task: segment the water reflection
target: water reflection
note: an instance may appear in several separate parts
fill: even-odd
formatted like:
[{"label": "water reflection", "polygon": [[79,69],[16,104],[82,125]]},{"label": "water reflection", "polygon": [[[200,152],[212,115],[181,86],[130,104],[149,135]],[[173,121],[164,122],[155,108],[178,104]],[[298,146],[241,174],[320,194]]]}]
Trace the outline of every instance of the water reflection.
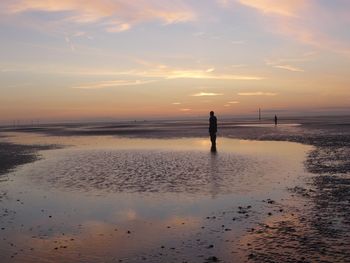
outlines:
[{"label": "water reflection", "polygon": [[42,160],[24,166],[8,176],[12,179],[3,185],[9,198],[1,203],[10,213],[0,218],[1,229],[0,252],[6,262],[35,262],[44,259],[48,262],[115,262],[121,259],[125,262],[204,262],[209,256],[218,255],[228,262],[240,260],[232,251],[243,232],[254,221],[246,220],[231,220],[238,215],[233,211],[239,206],[250,205],[257,210],[262,199],[284,195],[286,187],[295,183],[299,175],[305,175],[302,161],[309,147],[293,143],[244,141],[220,138],[220,152],[209,152],[210,141],[201,138],[162,140],[127,139],[112,137],[65,138],[32,135],[26,138],[12,137],[11,141],[42,142],[53,144],[61,143],[73,146],[42,152]]},{"label": "water reflection", "polygon": [[212,151],[210,155],[210,171],[211,185],[211,189],[210,191],[212,198],[215,198],[219,192],[220,186],[220,174],[218,164],[218,158],[216,150],[214,151]]}]

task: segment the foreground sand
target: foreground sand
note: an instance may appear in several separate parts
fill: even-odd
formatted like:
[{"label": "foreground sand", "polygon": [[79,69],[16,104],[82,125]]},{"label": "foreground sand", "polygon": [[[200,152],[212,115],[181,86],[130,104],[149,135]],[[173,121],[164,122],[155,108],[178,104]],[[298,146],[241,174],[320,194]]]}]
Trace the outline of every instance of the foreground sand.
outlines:
[{"label": "foreground sand", "polygon": [[[30,144],[67,145],[62,149],[40,151],[41,160],[22,166],[9,173],[9,164],[2,170],[1,195],[2,215],[0,219],[2,235],[0,250],[6,262],[52,262],[56,261],[97,262],[216,262],[248,261],[265,262],[346,262],[349,257],[350,240],[349,224],[350,187],[349,180],[349,126],[335,123],[311,122],[302,126],[284,125],[279,127],[226,124],[221,133],[226,137],[262,140],[296,141],[313,146],[290,143],[281,143],[219,139],[219,151],[215,154],[209,153],[207,140],[202,138],[201,123],[188,123],[184,126],[169,123],[154,127],[147,126],[148,132],[144,132],[144,125],[120,125],[57,127],[41,127],[39,132],[51,135],[47,137],[37,135],[38,129],[26,128],[24,134],[11,134],[16,137],[3,138],[2,148],[16,149],[15,165],[35,160],[38,147]],[[131,137],[168,138],[162,145],[163,140],[121,139],[105,135],[122,134]],[[200,137],[185,139],[168,139],[178,136],[184,137],[189,136],[188,129]],[[17,145],[6,144],[11,141]]]}]

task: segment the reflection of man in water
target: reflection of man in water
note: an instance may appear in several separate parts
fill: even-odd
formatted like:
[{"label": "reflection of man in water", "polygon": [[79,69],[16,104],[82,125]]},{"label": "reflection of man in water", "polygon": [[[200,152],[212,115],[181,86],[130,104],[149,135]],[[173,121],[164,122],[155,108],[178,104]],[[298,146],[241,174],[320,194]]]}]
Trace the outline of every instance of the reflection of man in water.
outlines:
[{"label": "reflection of man in water", "polygon": [[214,151],[216,150],[216,142],[217,124],[217,119],[214,115],[214,112],[212,111],[210,112],[209,125],[209,131],[211,143],[212,143],[211,150]]}]

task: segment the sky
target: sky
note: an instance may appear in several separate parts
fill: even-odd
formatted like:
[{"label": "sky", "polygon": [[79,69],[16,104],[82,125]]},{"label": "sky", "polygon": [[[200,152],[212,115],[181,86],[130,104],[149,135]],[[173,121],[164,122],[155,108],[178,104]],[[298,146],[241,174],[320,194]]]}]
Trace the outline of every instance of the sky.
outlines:
[{"label": "sky", "polygon": [[168,118],[206,116],[211,109],[221,116],[243,116],[256,113],[259,107],[268,114],[277,114],[281,116],[293,113],[304,114],[339,114],[350,113],[350,0],[189,0],[59,0],[0,0],[0,123],[37,120],[48,121],[97,119]]}]

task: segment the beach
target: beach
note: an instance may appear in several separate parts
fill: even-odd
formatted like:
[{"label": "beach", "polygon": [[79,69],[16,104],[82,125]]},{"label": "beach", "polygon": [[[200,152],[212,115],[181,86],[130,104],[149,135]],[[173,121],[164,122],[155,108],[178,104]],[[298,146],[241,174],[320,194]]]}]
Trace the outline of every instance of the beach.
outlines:
[{"label": "beach", "polygon": [[217,152],[211,152],[206,121],[139,121],[112,123],[39,125],[33,126],[2,127],[0,141],[0,181],[1,229],[0,252],[5,262],[346,262],[350,256],[350,223],[349,218],[350,194],[349,171],[350,122],[347,117],[288,118],[276,126],[267,121],[223,120],[219,125]]}]

